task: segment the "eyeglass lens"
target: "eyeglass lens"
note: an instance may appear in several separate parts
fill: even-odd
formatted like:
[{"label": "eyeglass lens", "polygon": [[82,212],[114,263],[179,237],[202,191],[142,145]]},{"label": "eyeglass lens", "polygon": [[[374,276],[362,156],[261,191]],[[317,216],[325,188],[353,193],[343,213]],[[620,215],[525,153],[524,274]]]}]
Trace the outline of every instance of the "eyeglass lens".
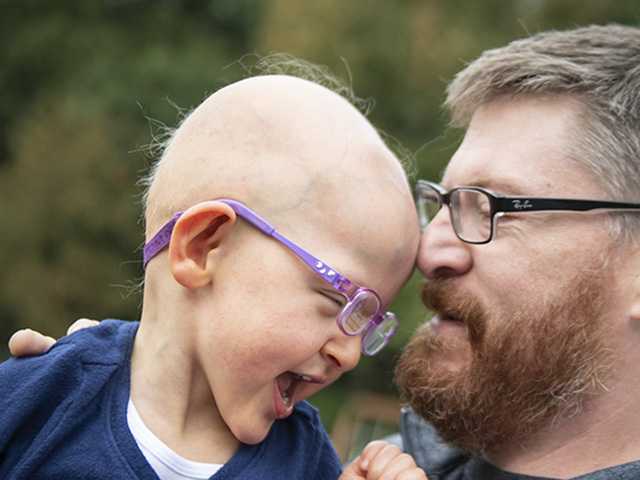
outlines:
[{"label": "eyeglass lens", "polygon": [[344,332],[350,335],[356,335],[364,333],[362,340],[362,347],[364,352],[369,355],[375,354],[387,344],[389,339],[395,331],[397,325],[397,321],[394,315],[390,313],[385,314],[381,323],[374,326],[370,326],[370,322],[379,311],[380,307],[380,303],[378,297],[371,292],[365,290],[357,293],[355,297],[346,305],[341,313],[339,320],[340,325]]},{"label": "eyeglass lens", "polygon": [[397,321],[394,315],[388,312],[384,317],[382,322],[369,330],[364,336],[362,341],[363,345],[362,347],[365,353],[369,355],[373,355],[382,349],[388,342],[394,333],[397,327]]},{"label": "eyeglass lens", "polygon": [[376,296],[369,292],[365,291],[361,291],[345,306],[340,319],[343,330],[348,334],[354,335],[362,332],[379,308],[379,302]]},{"label": "eyeglass lens", "polygon": [[[483,242],[491,238],[491,205],[489,197],[481,191],[461,188],[450,193],[449,203],[452,225],[457,235],[466,242]],[[417,201],[421,227],[425,228],[438,213],[442,205],[439,194],[435,190],[423,189],[420,193]]]},{"label": "eyeglass lens", "polygon": [[488,196],[479,191],[462,189],[454,191],[451,197],[451,214],[454,228],[459,236],[464,240],[472,242],[481,242],[490,238],[491,232],[491,220],[490,216],[491,208]]},{"label": "eyeglass lens", "polygon": [[420,226],[424,229],[435,216],[436,216],[442,205],[440,201],[440,197],[438,193],[430,188],[426,188],[421,190],[418,196],[417,204],[420,221]]}]

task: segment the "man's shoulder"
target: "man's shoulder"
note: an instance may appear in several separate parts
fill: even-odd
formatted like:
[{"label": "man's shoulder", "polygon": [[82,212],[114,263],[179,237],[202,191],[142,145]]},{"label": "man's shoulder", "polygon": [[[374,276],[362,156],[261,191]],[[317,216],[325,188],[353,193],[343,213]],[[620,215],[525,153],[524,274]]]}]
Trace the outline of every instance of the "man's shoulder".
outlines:
[{"label": "man's shoulder", "polygon": [[610,480],[619,479],[623,480],[628,479],[630,480],[640,478],[640,459],[635,461],[611,467],[580,476],[575,478],[575,480]]},{"label": "man's shoulder", "polygon": [[440,437],[435,428],[420,417],[410,407],[403,407],[401,414],[401,431],[402,447],[404,451],[412,455],[418,465],[431,475],[441,475],[460,466],[469,460],[469,454],[462,450],[447,443]]},{"label": "man's shoulder", "polygon": [[[433,426],[425,421],[409,408],[404,407],[401,414],[401,446],[404,451],[412,455],[418,465],[426,471],[430,479],[486,478],[507,479],[536,479],[536,477],[512,473],[501,470],[479,457],[474,457],[462,450],[447,444],[439,435]],[[640,478],[640,460],[607,468],[577,477],[574,480],[598,480],[631,479]]]}]

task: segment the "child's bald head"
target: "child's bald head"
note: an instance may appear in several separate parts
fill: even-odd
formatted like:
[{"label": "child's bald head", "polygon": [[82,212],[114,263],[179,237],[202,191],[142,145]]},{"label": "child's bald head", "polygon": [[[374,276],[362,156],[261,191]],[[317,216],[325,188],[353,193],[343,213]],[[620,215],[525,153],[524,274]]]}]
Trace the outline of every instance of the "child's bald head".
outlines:
[{"label": "child's bald head", "polygon": [[[191,113],[175,133],[156,170],[147,197],[146,219],[148,240],[171,215],[201,201],[224,197],[239,199],[269,217],[277,226],[289,225],[300,236],[313,227],[319,231],[309,233],[318,239],[346,244],[372,262],[383,257],[385,251],[403,258],[413,239],[397,244],[381,231],[414,230],[412,201],[403,167],[384,144],[375,130],[362,114],[345,99],[328,89],[303,79],[281,75],[252,77],[233,84],[213,94]],[[366,243],[375,243],[368,249]]]}]

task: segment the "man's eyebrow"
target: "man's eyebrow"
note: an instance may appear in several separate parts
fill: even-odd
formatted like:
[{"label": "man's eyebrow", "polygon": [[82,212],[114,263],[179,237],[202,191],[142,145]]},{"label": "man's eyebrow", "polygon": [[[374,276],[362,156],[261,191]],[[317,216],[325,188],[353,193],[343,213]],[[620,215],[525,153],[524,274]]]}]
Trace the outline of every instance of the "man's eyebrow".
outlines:
[{"label": "man's eyebrow", "polygon": [[477,177],[475,180],[454,186],[475,186],[485,188],[500,194],[511,196],[532,196],[531,188],[526,189],[516,181],[510,181],[506,179],[483,177]]}]

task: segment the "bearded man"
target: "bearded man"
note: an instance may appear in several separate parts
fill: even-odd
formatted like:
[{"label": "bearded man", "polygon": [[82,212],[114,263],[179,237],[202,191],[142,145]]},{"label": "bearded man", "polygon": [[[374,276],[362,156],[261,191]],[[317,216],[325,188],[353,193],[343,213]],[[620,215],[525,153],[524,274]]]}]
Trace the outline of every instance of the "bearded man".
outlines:
[{"label": "bearded man", "polygon": [[640,29],[611,25],[542,33],[484,53],[458,74],[449,86],[446,103],[454,125],[467,129],[462,143],[450,161],[439,184],[419,180],[417,198],[423,230],[417,265],[426,278],[422,300],[436,314],[415,334],[396,367],[396,381],[413,411],[403,412],[403,444],[433,479],[522,479],[563,478],[597,479],[640,478],[640,377],[636,374],[640,360],[640,111]]}]

